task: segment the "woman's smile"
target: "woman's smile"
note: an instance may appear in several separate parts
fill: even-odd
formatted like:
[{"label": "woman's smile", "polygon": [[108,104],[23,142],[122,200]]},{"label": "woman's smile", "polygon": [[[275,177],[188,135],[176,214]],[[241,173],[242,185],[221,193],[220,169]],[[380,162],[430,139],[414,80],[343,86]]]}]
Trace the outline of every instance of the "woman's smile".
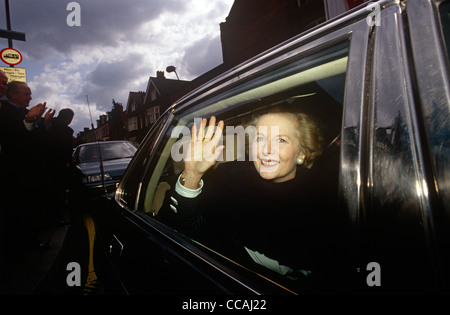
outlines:
[{"label": "woman's smile", "polygon": [[290,117],[284,114],[266,114],[261,117],[257,124],[257,132],[252,146],[253,156],[257,157],[254,164],[261,177],[274,182],[283,182],[295,177],[297,163],[296,161],[300,153],[299,143],[295,132],[296,128],[295,123]]},{"label": "woman's smile", "polygon": [[273,160],[261,159],[261,165],[265,167],[273,167],[278,165],[279,163],[279,161],[275,160]]}]

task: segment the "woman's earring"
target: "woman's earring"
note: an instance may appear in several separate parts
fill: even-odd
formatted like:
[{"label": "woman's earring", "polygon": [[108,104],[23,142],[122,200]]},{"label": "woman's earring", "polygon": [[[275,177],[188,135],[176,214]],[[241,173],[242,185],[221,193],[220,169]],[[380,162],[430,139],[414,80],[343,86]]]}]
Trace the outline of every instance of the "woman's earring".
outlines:
[{"label": "woman's earring", "polygon": [[297,163],[298,165],[302,165],[304,162],[304,158],[301,156],[300,155],[297,159]]}]

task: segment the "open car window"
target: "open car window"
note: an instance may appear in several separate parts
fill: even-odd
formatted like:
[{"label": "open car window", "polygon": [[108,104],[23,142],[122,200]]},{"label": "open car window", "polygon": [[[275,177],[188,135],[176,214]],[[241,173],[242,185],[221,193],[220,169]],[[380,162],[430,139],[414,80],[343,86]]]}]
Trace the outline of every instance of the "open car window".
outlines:
[{"label": "open car window", "polygon": [[[177,111],[158,148],[156,158],[150,168],[152,172],[142,184],[142,198],[139,208],[143,213],[160,221],[191,239],[238,264],[270,278],[295,291],[301,291],[335,271],[336,261],[328,261],[336,254],[335,249],[337,237],[330,234],[336,231],[336,222],[339,172],[339,144],[341,128],[346,74],[348,59],[348,41],[333,47],[284,64],[275,69],[188,109]],[[279,200],[271,191],[261,192],[245,195],[251,184],[237,191],[233,190],[254,175],[251,148],[254,137],[251,127],[255,117],[263,111],[287,104],[298,107],[318,122],[323,133],[322,153],[307,170],[298,173],[297,177],[304,176],[288,197],[281,192]],[[174,193],[176,183],[184,167],[183,155],[190,140],[190,131],[193,124],[212,116],[224,121],[225,125],[221,141],[226,147],[215,164],[203,177],[204,189],[201,193],[202,199],[208,199],[208,193],[219,199],[205,201],[199,211],[200,215],[193,224],[206,225],[205,229],[191,231],[182,224],[174,223],[173,217],[178,215],[178,203],[182,202]],[[213,183],[233,182],[237,184],[219,190]],[[233,206],[234,194],[241,194],[239,205]],[[270,204],[272,211],[265,209]]]}]

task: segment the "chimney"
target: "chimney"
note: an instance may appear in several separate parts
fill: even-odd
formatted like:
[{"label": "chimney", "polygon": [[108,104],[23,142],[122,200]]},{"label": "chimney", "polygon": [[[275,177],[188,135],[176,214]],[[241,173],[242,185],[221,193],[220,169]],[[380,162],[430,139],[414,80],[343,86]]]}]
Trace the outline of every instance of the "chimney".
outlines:
[{"label": "chimney", "polygon": [[157,78],[160,78],[165,79],[164,71],[157,71]]}]

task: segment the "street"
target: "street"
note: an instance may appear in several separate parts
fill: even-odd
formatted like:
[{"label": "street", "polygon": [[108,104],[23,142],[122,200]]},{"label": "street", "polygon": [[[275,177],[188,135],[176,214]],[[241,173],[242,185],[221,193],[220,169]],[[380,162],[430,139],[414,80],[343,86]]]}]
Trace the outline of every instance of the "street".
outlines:
[{"label": "street", "polygon": [[96,272],[94,265],[94,246],[95,230],[92,218],[88,213],[77,213],[75,209],[71,216],[71,225],[68,230],[62,249],[52,268],[47,276],[34,293],[40,295],[93,295],[104,294],[105,292],[102,282]]}]

